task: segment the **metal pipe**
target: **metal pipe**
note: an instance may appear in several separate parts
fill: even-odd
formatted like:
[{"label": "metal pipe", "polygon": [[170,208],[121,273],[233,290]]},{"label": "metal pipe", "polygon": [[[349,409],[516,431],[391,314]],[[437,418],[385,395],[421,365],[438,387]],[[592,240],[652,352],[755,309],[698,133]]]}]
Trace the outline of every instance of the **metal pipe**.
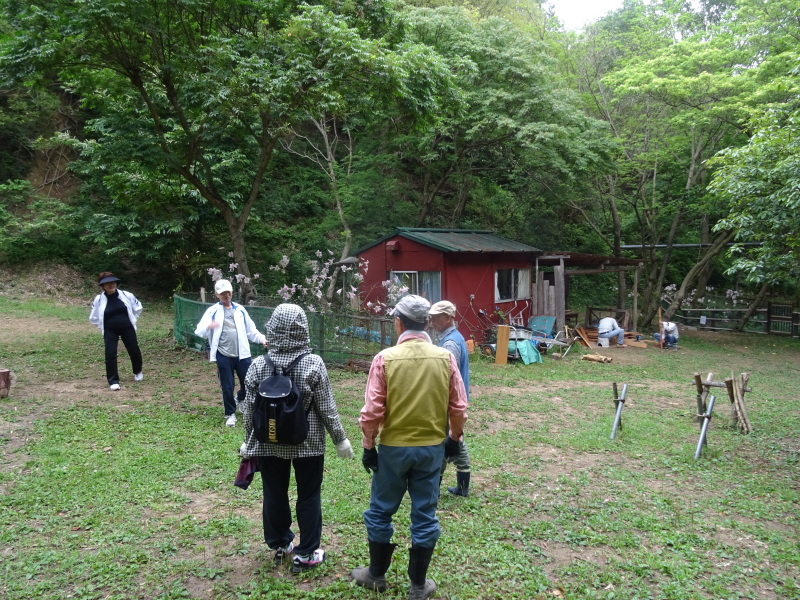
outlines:
[{"label": "metal pipe", "polygon": [[706,443],[706,437],[712,414],[715,401],[715,396],[711,395],[709,399],[707,411],[703,416],[704,420],[702,426],[694,458],[696,460],[700,457],[703,447]]},{"label": "metal pipe", "polygon": [[610,438],[612,441],[615,437],[617,431],[622,429],[621,417],[626,397],[628,384],[624,384],[622,390],[621,396],[617,399],[617,383],[613,383],[616,407],[616,413]]}]

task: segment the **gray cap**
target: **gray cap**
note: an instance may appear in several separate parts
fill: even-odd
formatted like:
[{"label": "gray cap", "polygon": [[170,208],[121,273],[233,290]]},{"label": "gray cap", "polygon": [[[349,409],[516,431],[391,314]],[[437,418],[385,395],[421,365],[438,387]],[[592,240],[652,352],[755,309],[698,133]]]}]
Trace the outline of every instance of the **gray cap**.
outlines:
[{"label": "gray cap", "polygon": [[415,322],[422,323],[426,323],[428,319],[428,314],[430,307],[430,303],[423,297],[416,295],[409,294],[400,299],[396,306],[390,313],[391,316],[395,316],[399,313]]}]

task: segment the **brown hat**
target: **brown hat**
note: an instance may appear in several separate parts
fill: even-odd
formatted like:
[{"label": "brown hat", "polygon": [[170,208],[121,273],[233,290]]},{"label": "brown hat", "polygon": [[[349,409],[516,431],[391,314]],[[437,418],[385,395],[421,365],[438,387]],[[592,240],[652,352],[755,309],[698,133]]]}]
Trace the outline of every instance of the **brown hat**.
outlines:
[{"label": "brown hat", "polygon": [[455,318],[456,313],[456,309],[455,305],[451,302],[447,301],[440,301],[433,304],[429,312],[430,315],[445,314]]}]

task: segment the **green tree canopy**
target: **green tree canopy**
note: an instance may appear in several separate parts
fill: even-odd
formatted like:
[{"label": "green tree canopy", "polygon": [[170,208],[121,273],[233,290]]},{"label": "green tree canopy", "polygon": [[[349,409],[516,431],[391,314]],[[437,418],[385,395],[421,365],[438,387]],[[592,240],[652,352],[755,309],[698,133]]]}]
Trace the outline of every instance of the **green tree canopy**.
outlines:
[{"label": "green tree canopy", "polygon": [[118,0],[46,0],[21,10],[14,18],[20,25],[14,42],[1,63],[24,78],[34,71],[54,70],[64,86],[77,93],[96,116],[89,125],[89,138],[79,143],[84,156],[103,176],[113,194],[132,194],[144,207],[156,188],[169,189],[165,201],[185,203],[196,215],[206,203],[214,208],[225,223],[239,270],[246,278],[250,275],[244,230],[256,202],[267,202],[262,187],[279,140],[291,135],[290,128],[313,115],[343,112],[354,97],[367,97],[386,102],[400,102],[408,112],[433,112],[439,87],[447,87],[447,71],[436,71],[437,57],[422,46],[404,42],[404,26],[390,4],[380,1],[325,5],[250,2],[246,0],[155,0],[141,4]]},{"label": "green tree canopy", "polygon": [[747,145],[722,152],[713,162],[718,167],[711,186],[729,205],[729,215],[718,223],[717,229],[732,229],[740,241],[760,242],[760,246],[753,248],[734,248],[732,272],[743,274],[748,282],[778,284],[800,278],[800,110],[796,109],[770,109],[753,123],[755,132]]}]

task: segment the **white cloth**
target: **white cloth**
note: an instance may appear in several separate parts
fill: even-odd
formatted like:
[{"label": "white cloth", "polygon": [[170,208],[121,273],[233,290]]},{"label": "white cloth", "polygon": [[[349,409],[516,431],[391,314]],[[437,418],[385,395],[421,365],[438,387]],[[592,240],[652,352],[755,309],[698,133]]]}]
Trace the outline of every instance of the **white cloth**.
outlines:
[{"label": "white cloth", "polygon": [[[218,302],[207,309],[196,328],[195,335],[209,339],[210,347],[209,357],[211,362],[216,362],[216,357],[219,340],[222,333],[222,327],[224,320],[224,307]],[[234,320],[237,332],[239,352],[239,359],[250,358],[251,354],[248,340],[262,345],[266,340],[265,336],[258,331],[256,326],[245,309],[240,305],[232,303],[234,310]],[[213,330],[208,327],[213,322],[217,323],[217,327]]]},{"label": "white cloth", "polygon": [[[104,314],[107,304],[107,295],[103,292],[96,296],[92,304],[89,321],[98,327],[103,334],[104,332]],[[137,320],[143,309],[142,305],[134,295],[128,292],[118,289],[119,297],[126,306],[131,324],[135,330]]]}]

